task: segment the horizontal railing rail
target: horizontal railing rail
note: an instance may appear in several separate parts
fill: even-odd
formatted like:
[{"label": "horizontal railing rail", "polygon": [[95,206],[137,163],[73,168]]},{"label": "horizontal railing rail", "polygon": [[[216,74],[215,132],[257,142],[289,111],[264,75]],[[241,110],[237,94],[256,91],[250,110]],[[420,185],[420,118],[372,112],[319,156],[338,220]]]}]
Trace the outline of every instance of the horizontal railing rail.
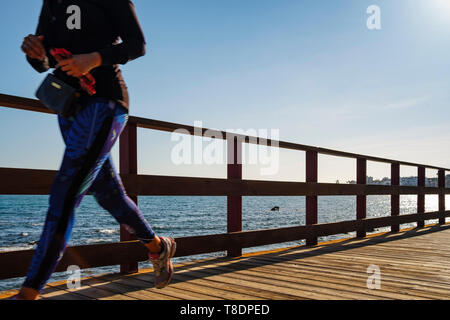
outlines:
[{"label": "horizontal railing rail", "polygon": [[[390,227],[393,232],[399,231],[399,224],[416,222],[418,227],[423,227],[426,220],[438,219],[440,224],[444,224],[446,217],[450,217],[450,211],[445,211],[445,195],[450,193],[450,189],[445,187],[445,172],[450,170],[445,168],[370,156],[317,147],[238,134],[161,121],[130,116],[128,123],[120,138],[120,174],[129,196],[137,203],[137,197],[147,195],[227,196],[227,233],[221,234],[177,238],[178,245],[177,256],[184,256],[221,251],[227,251],[229,256],[239,256],[245,248],[306,239],[306,245],[315,245],[318,237],[357,231],[357,237],[364,237],[368,231],[381,227]],[[227,150],[235,156],[228,159],[227,179],[152,175],[137,174],[137,127],[169,132],[183,128],[187,134],[203,136],[206,132],[217,131],[216,138],[226,139]],[[306,152],[306,182],[267,181],[242,179],[241,149],[243,143],[253,143]],[[306,196],[306,225],[265,230],[242,231],[242,196]],[[120,264],[122,272],[134,272],[138,270],[138,261],[147,260],[146,249],[121,227],[121,243],[115,243],[69,247],[57,269],[62,272],[70,265],[76,264],[83,268],[89,268]],[[0,168],[0,194],[19,195],[27,194],[36,195],[48,194],[57,171],[49,170],[10,168]],[[318,154],[357,159],[357,184],[318,183]],[[317,204],[318,196],[356,196],[356,220],[317,224]],[[0,279],[23,276],[34,251],[29,249],[20,251],[0,253]],[[383,162],[391,164],[391,185],[371,185],[366,183],[367,161]],[[391,195],[391,216],[372,218],[366,218],[366,199],[368,195]],[[37,112],[52,113],[37,100],[0,94],[0,106]],[[400,186],[400,165],[418,167],[418,186]],[[410,194],[417,195],[417,214],[400,215],[399,196]],[[438,212],[425,212],[425,197],[428,193],[438,195]],[[425,185],[425,169],[433,169],[438,171],[438,187],[429,187]]]},{"label": "horizontal railing rail", "polygon": [[[128,194],[134,195],[151,196],[237,196],[241,195],[246,196],[337,196],[364,195],[408,195],[437,194],[441,193],[450,194],[450,188],[403,186],[369,185],[347,184],[317,183],[251,180],[187,177],[152,175],[120,174],[122,181]],[[21,195],[46,195],[58,171],[48,170],[0,168],[0,194]]]},{"label": "horizontal railing rail", "polygon": [[[187,125],[145,118],[130,116],[128,122],[129,124],[133,124],[140,128],[151,129],[161,131],[173,132],[175,130],[184,129],[192,135],[196,135],[203,134],[207,131],[221,133],[216,138],[225,138],[227,134],[238,137],[239,141],[250,143],[268,145],[276,145],[281,148],[302,151],[313,151],[321,154],[355,159],[360,158],[375,162],[394,163],[406,166],[423,167],[428,169],[432,169],[450,171],[450,168],[441,167],[378,157],[347,152],[295,143],[245,135],[224,131],[198,127]],[[0,94],[0,106],[17,109],[52,114],[56,114],[44,106],[38,100],[8,95]]]}]

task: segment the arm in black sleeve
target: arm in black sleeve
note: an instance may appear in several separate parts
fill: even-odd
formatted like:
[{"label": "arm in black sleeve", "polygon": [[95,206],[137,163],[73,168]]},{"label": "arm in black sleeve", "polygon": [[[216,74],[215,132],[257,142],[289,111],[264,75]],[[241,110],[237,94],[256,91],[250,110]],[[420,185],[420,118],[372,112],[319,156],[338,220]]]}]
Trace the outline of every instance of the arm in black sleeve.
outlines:
[{"label": "arm in black sleeve", "polygon": [[28,56],[26,58],[30,65],[37,71],[41,73],[47,71],[55,66],[57,62],[53,58],[49,53],[49,48],[47,42],[46,35],[44,31],[44,26],[49,20],[48,9],[46,6],[48,5],[45,0],[40,14],[38,25],[36,31],[36,35],[44,35],[43,45],[46,52],[46,58],[43,60],[33,59]]},{"label": "arm in black sleeve", "polygon": [[115,27],[118,32],[122,42],[118,44],[98,50],[102,58],[102,65],[124,64],[145,54],[145,38],[136,14],[133,3],[129,0],[112,0],[108,6],[109,16],[113,21]]},{"label": "arm in black sleeve", "polygon": [[41,60],[33,59],[27,56],[26,58],[29,63],[37,72],[41,73],[45,72],[50,69],[49,65],[48,58]]}]

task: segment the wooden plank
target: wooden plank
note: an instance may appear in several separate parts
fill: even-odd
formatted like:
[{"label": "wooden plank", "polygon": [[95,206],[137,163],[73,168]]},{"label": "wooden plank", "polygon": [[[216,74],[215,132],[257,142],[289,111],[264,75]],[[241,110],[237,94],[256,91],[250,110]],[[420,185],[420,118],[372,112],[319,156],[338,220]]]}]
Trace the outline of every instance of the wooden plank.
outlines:
[{"label": "wooden plank", "polygon": [[[305,155],[305,159],[306,163],[305,169],[306,183],[318,183],[318,153],[315,151],[307,151]],[[307,195],[305,201],[305,221],[306,225],[316,225],[318,222],[318,195]],[[306,238],[306,245],[316,245],[318,241],[317,236],[312,235]]]},{"label": "wooden plank", "polygon": [[280,292],[284,292],[307,299],[353,299],[357,298],[364,299],[368,299],[372,298],[371,296],[363,295],[333,289],[328,286],[323,286],[291,282],[293,280],[284,281],[280,280],[279,277],[272,274],[266,276],[260,273],[251,274],[251,272],[242,271],[242,270],[237,271],[229,266],[212,266],[215,268],[204,268],[199,271],[215,275],[221,274],[225,278],[244,283],[248,286],[252,286],[257,288],[266,289],[270,291]]},{"label": "wooden plank", "polygon": [[[67,280],[61,280],[54,282],[48,283],[45,287],[41,292],[39,299],[50,300],[90,300],[93,298],[89,296],[77,293],[76,290],[69,290],[67,286]],[[86,277],[81,279],[81,282],[87,281],[91,279],[91,277]]]},{"label": "wooden plank", "polygon": [[[297,260],[281,259],[266,257],[255,257],[255,261],[262,263],[264,266],[269,265],[279,266],[280,265],[286,265],[290,268],[299,269],[299,272],[303,272],[304,268],[316,270],[317,272],[330,273],[336,274],[337,273],[351,274],[352,276],[363,275],[367,278],[366,267],[367,269],[367,264],[361,264],[357,263],[353,264],[349,263],[345,263],[335,260],[330,260],[324,261],[321,259],[299,259]],[[442,292],[449,292],[450,290],[449,284],[441,281],[436,282],[425,279],[417,275],[409,275],[401,270],[395,270],[390,267],[388,268],[383,268],[382,271],[383,279],[390,281],[390,283],[395,282],[403,284],[408,284],[412,286],[416,286],[423,287],[427,290]]]},{"label": "wooden plank", "polygon": [[[176,257],[197,254],[223,251],[235,244],[244,248],[299,240],[314,236],[323,236],[348,232],[357,230],[362,224],[365,229],[374,228],[389,225],[393,223],[405,223],[415,221],[419,218],[426,218],[434,219],[443,216],[450,216],[450,210],[443,213],[435,212],[388,217],[372,218],[354,221],[346,221],[333,223],[252,231],[246,231],[234,233],[177,238],[177,248]],[[147,249],[139,241],[69,247],[55,271],[65,271],[69,265],[78,265],[81,269],[120,264],[130,262],[147,260]],[[6,279],[26,275],[27,269],[35,250],[22,250],[24,251],[6,252],[0,253],[0,279]]]},{"label": "wooden plank", "polygon": [[[219,300],[224,299],[219,296],[215,297],[198,292],[193,291],[189,286],[179,286],[176,282],[172,280],[171,285],[163,289],[163,290],[155,288],[153,282],[153,273],[149,274],[136,273],[123,278],[119,280],[121,284],[126,284],[129,288],[129,292],[139,291],[140,297],[144,291],[150,294],[162,296],[179,299],[204,300]],[[146,280],[145,282],[143,278]]]},{"label": "wooden plank", "polygon": [[99,287],[102,289],[107,290],[111,292],[111,295],[103,298],[104,299],[110,299],[115,300],[118,296],[122,299],[120,300],[125,300],[136,299],[136,297],[129,294],[130,292],[134,292],[134,288],[130,288],[130,287],[117,282],[113,280],[108,281],[108,280],[101,281],[93,279],[93,281],[87,281],[89,282],[84,281],[83,284],[88,285],[92,287]]},{"label": "wooden plank", "polygon": [[[90,299],[101,299],[108,298],[112,296],[116,296],[116,299],[120,299],[127,300],[127,298],[120,294],[116,294],[112,291],[99,287],[91,286],[83,284],[81,284],[80,288],[69,289],[68,290],[66,285],[61,285],[55,286],[53,287],[58,288],[67,292],[68,293],[73,293],[86,297]],[[54,286],[50,282],[49,286]]]},{"label": "wooden plank", "polygon": [[[391,164],[391,186],[399,186],[400,184],[400,165],[396,163],[395,164]],[[396,216],[400,215],[400,195],[398,194],[392,194],[391,197],[391,216]],[[400,228],[399,224],[395,224],[391,226],[391,231],[394,232],[398,232]]]},{"label": "wooden plank", "polygon": [[[277,255],[273,258],[269,259],[267,263],[280,265],[281,261],[285,261],[291,263],[307,263],[311,265],[311,267],[317,267],[317,261],[320,261],[323,256],[313,256],[309,259],[303,256],[296,255],[292,255],[295,257],[284,258]],[[361,254],[359,249],[352,249],[349,251],[345,251],[346,253],[351,252],[352,255],[359,255]],[[363,249],[366,250],[369,257],[371,248],[377,250],[376,246],[363,247]],[[339,254],[335,254],[332,249],[329,253],[324,252],[323,254],[329,257],[331,255],[335,256],[339,256]],[[365,273],[365,268],[369,265],[365,263],[359,271],[360,272]],[[262,256],[255,256],[254,258],[258,260],[265,259],[263,254]],[[396,263],[396,259],[391,259],[388,266]],[[325,264],[323,267],[325,269],[330,266]],[[339,262],[339,266],[344,266],[340,260]],[[419,265],[423,262],[418,260],[417,265]],[[446,288],[447,292],[450,292],[448,285]],[[352,265],[355,265],[354,261],[351,261]],[[326,272],[326,269],[321,271]],[[333,258],[331,256],[331,261]],[[446,274],[449,272],[445,272]],[[383,273],[384,276],[384,270]]]},{"label": "wooden plank", "polygon": [[203,288],[207,288],[212,289],[216,291],[220,290],[220,294],[224,299],[231,300],[250,300],[271,299],[274,297],[273,294],[266,295],[260,291],[250,291],[246,288],[230,284],[226,284],[208,279],[202,279],[197,277],[192,273],[187,272],[182,274],[175,274],[175,279],[186,282],[190,281],[194,284]]},{"label": "wooden plank", "polygon": [[[355,250],[357,249],[357,251],[352,251],[353,252],[364,253],[362,252],[375,253],[382,253],[387,257],[391,257],[395,260],[399,259],[404,260],[404,259],[408,260],[428,262],[436,263],[448,266],[448,262],[450,262],[450,252],[438,249],[434,250],[430,248],[418,248],[410,249],[406,247],[392,246],[389,244],[381,244],[375,246],[377,247],[370,248],[359,246],[355,246]],[[438,261],[434,260],[438,259]]]},{"label": "wooden plank", "polygon": [[[230,181],[238,181],[242,180],[242,142],[234,137],[227,139],[227,179]],[[227,232],[238,232],[242,231],[242,195],[227,195]],[[236,257],[242,255],[242,248],[236,242],[227,249],[227,256],[232,257]]]},{"label": "wooden plank", "polygon": [[[426,168],[422,166],[418,166],[418,187],[425,187],[425,174]],[[425,212],[425,195],[423,194],[418,194],[417,199],[417,213],[421,213]],[[417,227],[419,228],[423,228],[425,222],[421,219],[420,218],[417,222]]]},{"label": "wooden plank", "polygon": [[[230,292],[232,296],[236,296],[236,294],[240,294],[243,296],[239,299],[245,300],[250,299],[293,299],[293,297],[291,296],[269,292],[255,288],[252,288],[231,283],[225,283],[211,277],[205,278],[205,274],[196,271],[191,268],[193,268],[210,265],[212,263],[222,261],[229,261],[228,258],[212,258],[204,260],[186,263],[176,266],[175,271],[174,280],[181,279],[184,281],[193,281],[193,283],[209,287],[215,289],[222,289],[221,293],[226,297],[229,295],[226,291]],[[135,276],[140,278],[142,274],[148,273],[146,270]],[[143,280],[150,281],[147,276],[144,276]]]},{"label": "wooden plank", "polygon": [[[416,296],[416,298],[424,298],[428,297],[435,298],[442,298],[442,292],[439,294],[431,294],[427,295],[420,291],[414,290],[414,294],[408,293],[409,295]],[[270,278],[272,273],[264,271],[260,268],[259,268],[257,263],[250,264],[250,265],[254,267],[250,269],[254,272],[258,272]],[[249,260],[253,260],[250,258],[248,259],[240,259],[240,260],[230,264],[230,267],[240,269],[235,265],[242,265],[249,264]],[[400,287],[395,293],[394,291],[395,298],[399,298],[398,293],[402,293],[406,292],[405,287]],[[365,268],[362,268],[361,271],[364,275],[364,279],[363,288],[365,285],[365,280],[367,279],[367,275],[365,273]],[[275,268],[273,269],[278,270],[275,274],[279,273],[281,267],[279,263],[277,263]],[[227,265],[227,262],[224,262],[208,266],[213,267],[219,265]],[[322,277],[327,277],[327,273],[326,270],[322,270]],[[292,273],[291,277],[298,277],[300,276]],[[255,258],[260,259],[260,256],[256,256]],[[278,259],[274,259],[274,265],[277,260]],[[315,268],[313,264],[311,268]],[[352,280],[352,277],[347,278]],[[389,298],[389,292],[387,296]],[[329,282],[328,280],[324,282]],[[405,296],[402,298],[406,298]],[[349,283],[346,284],[350,285]]]},{"label": "wooden plank", "polygon": [[[280,288],[271,286],[259,285],[254,282],[238,279],[233,279],[226,275],[216,274],[212,274],[202,270],[191,270],[188,275],[196,276],[198,282],[203,281],[208,281],[213,283],[218,287],[229,287],[229,288],[245,294],[253,294],[268,300],[308,300],[312,297],[318,297],[317,294],[308,295],[304,292],[289,290],[280,290]],[[332,299],[329,297],[320,296],[323,299],[327,298]]]},{"label": "wooden plank", "polygon": [[[122,132],[119,138],[119,158],[120,174],[137,174],[138,170],[137,165],[137,128],[135,124],[128,123]],[[133,261],[135,262],[124,263],[120,265],[120,271],[123,273],[133,273],[138,272],[138,261]],[[128,241],[137,240],[123,225],[120,225],[120,241]],[[127,193],[131,201],[133,201],[137,206],[138,199],[137,194],[134,194],[127,189]]]},{"label": "wooden plank", "polygon": [[[167,195],[232,196],[318,196],[358,195],[423,194],[438,194],[441,189],[430,187],[398,186],[370,185],[342,184],[303,182],[269,181],[259,180],[226,179],[212,178],[186,177],[145,175],[124,175],[122,178],[126,189],[136,194],[143,195],[158,195],[162,196]],[[445,189],[445,193],[450,194],[450,189]]]},{"label": "wooden plank", "polygon": [[[299,144],[290,142],[267,139],[257,137],[238,134],[233,134],[241,141],[248,143],[253,143],[267,145],[278,146],[282,148],[294,150],[309,151],[314,151],[318,153],[336,156],[356,159],[357,158],[364,158],[370,161],[390,163],[398,163],[402,165],[413,166],[422,166],[431,169],[441,169],[450,171],[450,169],[420,164],[377,157],[346,152],[324,148]],[[218,138],[226,139],[229,132],[204,128],[199,128],[192,126],[151,119],[130,116],[127,123],[136,124],[138,127],[162,131],[172,132],[178,129],[184,129],[187,134],[195,135],[199,134],[203,136],[206,132],[215,132]],[[47,113],[54,113],[43,106],[38,100],[9,95],[0,94],[0,106],[31,111]]]},{"label": "wooden plank", "polygon": [[20,169],[4,168],[0,168],[0,181],[3,181],[0,185],[0,194],[23,195],[45,195],[49,194],[51,185],[56,176],[57,171],[51,170]]},{"label": "wooden plank", "polygon": [[18,290],[8,290],[6,291],[0,292],[0,300],[5,300],[9,299],[18,293]]},{"label": "wooden plank", "polygon": [[[72,293],[78,294],[83,296],[89,299],[108,300],[134,300],[134,298],[130,297],[125,294],[124,289],[119,287],[114,282],[107,281],[100,276],[96,276],[92,277],[88,277],[81,280],[81,288],[79,289],[66,290]],[[116,278],[118,277],[117,273],[116,275],[112,275]],[[54,297],[58,300],[58,295]]]},{"label": "wooden plank", "polygon": [[148,290],[154,287],[148,283],[144,283],[135,278],[136,274],[131,274],[133,275],[122,276],[118,278],[107,275],[101,277],[105,280],[109,280],[116,285],[118,285],[124,288],[122,293],[136,299],[145,300],[178,300],[182,298],[174,296],[169,293],[159,290]]},{"label": "wooden plank", "polygon": [[55,113],[46,107],[38,100],[15,96],[10,95],[0,94],[0,106],[5,107],[24,110],[44,113],[55,114]]},{"label": "wooden plank", "polygon": [[394,248],[398,251],[402,253],[412,253],[417,254],[442,256],[444,258],[450,258],[450,253],[448,249],[441,248],[435,249],[439,244],[438,241],[431,243],[410,243],[414,245],[414,247],[412,247],[405,242],[393,243],[387,243],[389,244],[382,243],[376,244],[380,248],[388,247],[386,248]]},{"label": "wooden plank", "polygon": [[[262,274],[270,274],[274,273],[294,278],[303,281],[302,279],[319,281],[325,283],[344,285],[366,289],[367,274],[362,269],[360,273],[350,272],[337,272],[329,268],[325,268],[317,270],[315,266],[303,267],[294,266],[286,264],[278,263],[276,264],[262,264],[255,270]],[[450,291],[447,289],[442,289],[417,285],[411,286],[410,282],[405,282],[392,281],[392,278],[386,278],[383,274],[381,288],[377,291],[382,292],[382,297],[390,292],[406,294],[411,294],[412,296],[436,299],[450,299]],[[250,260],[242,263],[251,266],[258,265],[258,261]]]},{"label": "wooden plank", "polygon": [[[190,297],[186,299],[194,299],[197,297],[198,299],[215,300],[221,300],[225,299],[222,292],[216,288],[212,290],[208,287],[204,288],[204,287],[200,285],[196,285],[193,281],[186,281],[176,272],[171,282],[170,287],[180,289],[185,291]],[[154,278],[153,273],[145,272],[147,273],[140,273],[134,276],[134,278],[144,282],[153,284],[153,280]],[[236,300],[240,298],[235,297]]]},{"label": "wooden plank", "polygon": [[[307,262],[316,263],[319,265],[326,266],[329,264],[334,266],[335,265],[344,266],[348,268],[352,268],[356,266],[365,270],[369,265],[376,264],[386,272],[395,272],[395,275],[409,277],[425,279],[433,282],[442,283],[443,280],[448,282],[448,277],[437,274],[435,270],[434,271],[426,270],[423,268],[418,269],[413,267],[407,268],[403,265],[397,265],[393,263],[380,261],[373,258],[362,258],[358,259],[354,258],[344,257],[338,255],[326,254],[324,253],[319,256],[311,254],[307,256],[302,257],[302,261]],[[280,257],[272,258],[275,261],[279,261]]]},{"label": "wooden plank", "polygon": [[146,290],[142,289],[143,290],[138,290],[134,291],[132,290],[126,294],[128,296],[136,300],[183,300],[180,298],[174,297],[168,294],[164,294]]},{"label": "wooden plank", "polygon": [[[357,158],[357,174],[356,172],[357,179],[357,184],[362,185],[367,185],[367,160],[363,158]],[[356,217],[359,221],[366,218],[367,204],[367,195],[357,195],[356,200]],[[366,231],[364,228],[360,228],[357,232],[357,238],[364,238],[366,235]]]},{"label": "wooden plank", "polygon": [[[440,190],[445,190],[445,183],[446,185],[445,178],[445,171],[443,170],[439,170],[438,173],[438,187],[442,189]],[[446,208],[445,201],[445,193],[443,192],[441,192],[438,197],[438,210],[442,212],[443,211],[445,211],[445,206]],[[446,220],[445,218],[440,218],[439,221],[440,224],[445,224]]]},{"label": "wooden plank", "polygon": [[[190,299],[216,299],[221,298],[236,299],[260,297],[267,299],[287,298],[292,299],[310,298],[325,299],[409,299],[417,298],[448,299],[450,294],[450,280],[448,264],[450,249],[440,246],[441,241],[450,238],[450,230],[449,225],[425,229],[415,234],[413,230],[399,234],[385,234],[390,238],[376,237],[368,239],[356,239],[323,246],[294,248],[289,250],[278,250],[271,253],[250,256],[239,259],[206,259],[201,262],[186,263],[176,268],[176,274],[171,285],[163,290],[153,288],[153,275],[149,272],[134,274],[126,277],[116,274],[91,277],[82,280],[82,288],[78,290],[68,290],[64,281],[48,285],[42,299]],[[364,287],[366,277],[365,270],[369,264],[378,264],[382,271],[382,290],[370,290]],[[407,246],[415,243],[427,245],[420,250]],[[440,254],[444,254],[438,259],[432,260]],[[433,247],[438,247],[438,255]]]},{"label": "wooden plank", "polygon": [[136,300],[136,298],[126,295],[122,295],[120,294],[114,295],[115,294],[107,296],[98,298],[98,300],[115,300],[113,301],[120,300]]},{"label": "wooden plank", "polygon": [[[205,269],[199,268],[201,269],[195,269],[189,272],[191,273],[195,272],[199,275],[205,279],[209,279],[219,281],[223,283],[238,285],[244,287],[260,290],[263,290],[269,293],[273,293],[276,295],[283,295],[291,299],[332,299],[333,297],[326,295],[308,292],[304,290],[295,290],[291,288],[282,288],[275,284],[259,284],[254,281],[244,278],[240,278],[232,277],[230,273],[224,274],[220,271],[203,268]],[[336,295],[334,298],[338,298]]]},{"label": "wooden plank", "polygon": [[[56,272],[66,271],[69,265],[76,265],[83,269],[109,265],[118,265],[125,262],[130,262],[134,261],[135,257],[144,257],[147,252],[146,248],[138,242],[129,242],[105,244],[91,245],[68,247],[61,261],[56,269]],[[28,268],[35,250],[20,250],[22,251],[6,252],[0,253],[0,279],[12,278],[26,275]]]},{"label": "wooden plank", "polygon": [[[427,187],[344,184],[339,184],[308,182],[294,182],[272,181],[210,178],[166,176],[150,175],[140,175],[129,173],[122,173],[121,178],[127,191],[131,195],[158,195],[162,196],[169,195],[216,196],[314,196],[363,195],[418,194],[422,195],[443,193],[450,194],[450,188],[445,189],[441,188]],[[52,183],[58,171],[50,170],[22,169],[12,168],[0,168],[0,179],[2,183],[0,187],[0,194],[14,194],[18,195],[29,194],[44,195],[48,194]]]},{"label": "wooden plank", "polygon": [[416,269],[424,270],[428,270],[433,273],[437,272],[446,271],[450,271],[450,269],[444,267],[444,262],[440,266],[436,263],[432,262],[427,262],[424,260],[409,260],[405,258],[403,259],[399,258],[395,260],[395,255],[389,255],[382,252],[378,252],[370,251],[365,253],[360,251],[356,252],[350,252],[340,252],[339,257],[343,258],[347,258],[353,260],[369,260],[373,262],[373,264],[383,262],[387,264],[390,263],[395,263],[402,266],[406,268],[409,266]]},{"label": "wooden plank", "polygon": [[[230,262],[225,261],[221,263],[208,265],[206,266],[194,267],[181,273],[182,274],[190,274],[194,272],[200,277],[209,276],[205,279],[210,279],[209,277],[212,275],[219,275],[226,278],[235,278],[236,274],[240,273],[229,266]],[[299,291],[309,295],[308,297],[304,296],[304,298],[309,298],[320,295],[323,298],[329,298],[333,296],[333,294],[321,295],[321,291],[323,293],[324,288],[310,288],[307,294],[306,292],[301,290]],[[251,279],[254,288],[258,288],[258,285],[261,285],[262,280],[262,283],[271,284],[266,282],[265,279],[260,280]],[[282,283],[276,283],[276,286],[286,288]],[[239,276],[238,275],[238,279],[245,280],[249,280]],[[341,294],[335,296],[335,298],[342,298]],[[240,260],[236,260],[233,265],[236,263],[240,264],[239,263]],[[177,274],[180,274],[180,271],[177,271]],[[271,280],[270,275],[266,275],[270,278]],[[225,280],[221,278],[223,282]],[[204,275],[200,274],[203,272]]]},{"label": "wooden plank", "polygon": [[[176,274],[172,280],[170,285],[162,290],[164,292],[178,297],[182,299],[195,300],[223,300],[224,298],[218,290],[213,290],[191,283],[187,283],[180,280]],[[153,280],[154,278],[153,273],[140,273],[132,276],[133,278],[144,283],[153,287]]]},{"label": "wooden plank", "polygon": [[[257,281],[269,282],[276,281],[283,287],[289,286],[288,287],[297,285],[309,287],[313,290],[329,289],[339,293],[342,298],[349,299],[380,299],[422,299],[426,296],[416,296],[412,294],[406,294],[400,290],[393,292],[378,290],[372,290],[360,285],[355,280],[344,283],[340,283],[331,281],[324,275],[316,277],[302,277],[297,274],[290,272],[284,274],[280,271],[268,273],[259,268],[251,269],[246,270],[246,269],[241,270],[237,268],[238,271],[232,273],[232,275],[240,274],[250,276]],[[231,265],[223,268],[228,268],[235,269],[235,265]]]},{"label": "wooden plank", "polygon": [[[448,279],[444,279],[436,274],[427,273],[421,270],[415,270],[407,269],[391,264],[377,264],[381,269],[384,276],[390,276],[395,277],[402,281],[406,281],[414,284],[418,278],[422,281],[426,281],[426,285],[434,287],[448,289]],[[372,263],[368,263],[365,261],[350,261],[347,259],[338,259],[334,257],[324,256],[317,257],[305,258],[296,261],[287,259],[283,263],[296,265],[297,264],[308,266],[317,266],[318,269],[328,269],[332,270],[335,269],[351,271],[357,273],[365,273],[367,268]],[[280,263],[281,258],[258,257],[257,261],[262,261],[268,264],[273,264]]]},{"label": "wooden plank", "polygon": [[49,293],[43,295],[39,297],[39,300],[90,300],[92,299],[83,295],[79,295],[75,293],[71,293],[64,290],[56,290]]},{"label": "wooden plank", "polygon": [[[321,255],[332,257],[338,259],[342,259],[346,257],[349,259],[354,260],[364,259],[367,260],[371,257],[373,261],[379,261],[377,262],[386,261],[386,263],[395,262],[404,266],[411,265],[415,266],[414,262],[407,261],[406,259],[400,259],[402,258],[391,260],[387,259],[383,259],[383,255],[382,253],[378,256],[375,252],[371,255],[369,250],[367,259],[363,252],[359,251],[354,251],[346,249],[347,250],[341,250],[337,251],[332,249],[323,248],[318,252],[314,252],[302,253],[301,255],[305,257],[311,256],[315,257]],[[421,263],[421,265],[416,267],[420,268],[431,267],[429,268],[435,267],[436,269],[436,265],[432,263],[422,263],[422,261],[416,261]]]}]

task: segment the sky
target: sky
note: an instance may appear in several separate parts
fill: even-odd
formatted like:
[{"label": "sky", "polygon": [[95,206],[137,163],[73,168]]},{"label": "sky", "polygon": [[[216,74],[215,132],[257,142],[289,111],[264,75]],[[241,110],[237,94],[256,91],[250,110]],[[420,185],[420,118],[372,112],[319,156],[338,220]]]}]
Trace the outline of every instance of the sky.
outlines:
[{"label": "sky", "polygon": [[[130,92],[130,115],[190,125],[199,120],[204,127],[224,130],[233,129],[265,131],[277,130],[280,140],[418,163],[450,168],[450,110],[449,105],[450,0],[228,0],[173,0],[169,1],[133,0],[147,40],[147,55],[121,67]],[[16,110],[0,107],[0,167],[58,169],[64,150],[64,145],[57,125],[56,116]],[[35,30],[42,1],[17,0],[0,2],[1,71],[0,93],[34,98],[34,92],[46,74],[37,74],[26,62],[20,48],[22,38]],[[138,129],[138,161],[139,173],[147,174],[216,177],[226,177],[226,164],[192,164],[176,165],[171,157],[176,141],[172,141],[171,134]],[[243,175],[245,179],[305,181],[305,152],[280,150],[277,174],[261,175],[263,164],[244,164]],[[320,155],[319,160],[319,182],[345,181],[355,179],[356,161]],[[368,30],[366,22],[370,15],[366,11],[371,4],[380,7],[381,30]],[[368,162],[368,175],[380,178],[390,175],[389,165]],[[416,175],[416,168],[401,167],[402,176]],[[118,145],[112,151],[114,162],[118,168]],[[435,177],[435,170],[427,170],[427,176]]]}]

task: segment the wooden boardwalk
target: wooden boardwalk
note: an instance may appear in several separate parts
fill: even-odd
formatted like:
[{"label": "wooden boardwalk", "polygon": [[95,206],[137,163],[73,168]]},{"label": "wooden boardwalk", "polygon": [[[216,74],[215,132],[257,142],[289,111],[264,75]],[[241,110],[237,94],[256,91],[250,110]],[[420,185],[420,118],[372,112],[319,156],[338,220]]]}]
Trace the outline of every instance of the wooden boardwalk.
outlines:
[{"label": "wooden boardwalk", "polygon": [[[232,300],[287,299],[450,299],[450,224],[422,229],[414,229],[394,234],[386,233],[362,239],[341,240],[312,247],[300,247],[249,254],[239,258],[217,258],[176,265],[176,273],[170,286],[161,290],[153,288],[153,276],[151,270],[142,270],[138,273],[129,275],[111,274],[86,278],[81,281],[82,287],[77,290],[68,290],[65,282],[49,284],[43,291],[42,299],[132,299],[171,300],[175,299],[198,300],[214,300],[227,299]],[[368,289],[367,284],[368,274],[367,269],[371,264],[380,267],[381,277],[380,289]],[[0,294],[0,298],[6,298],[12,295],[14,290]]]}]

